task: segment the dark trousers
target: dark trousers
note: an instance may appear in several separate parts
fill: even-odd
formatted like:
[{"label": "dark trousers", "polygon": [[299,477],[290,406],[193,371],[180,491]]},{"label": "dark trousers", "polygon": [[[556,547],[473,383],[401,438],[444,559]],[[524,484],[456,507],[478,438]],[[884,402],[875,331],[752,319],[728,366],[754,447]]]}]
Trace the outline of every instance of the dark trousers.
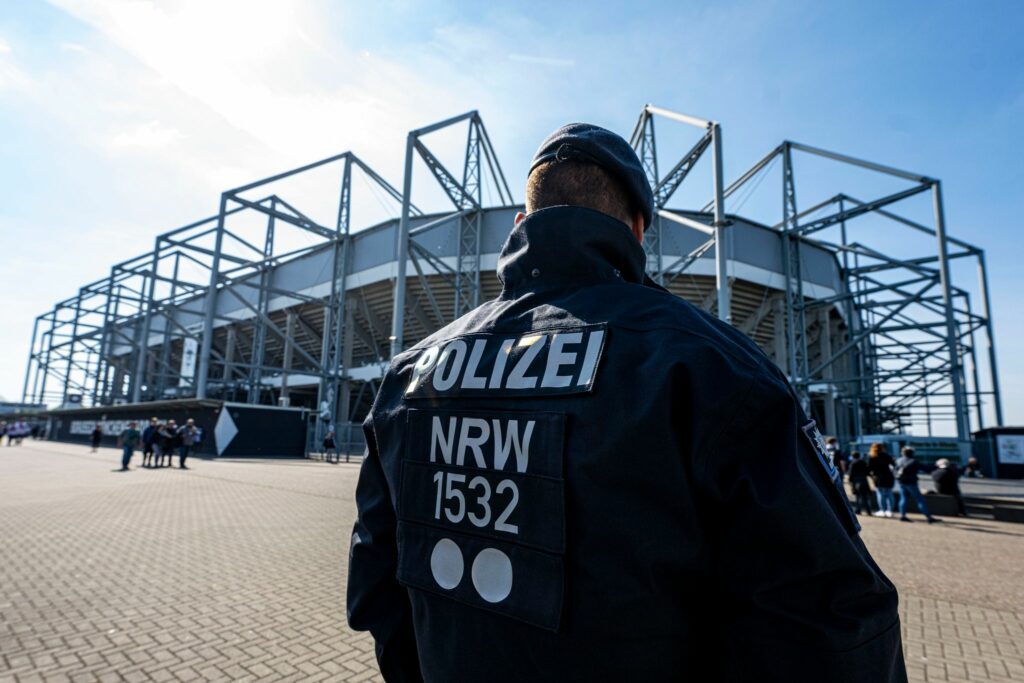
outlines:
[{"label": "dark trousers", "polygon": [[148,443],[143,445],[143,466],[145,467],[151,465],[154,455],[154,444]]},{"label": "dark trousers", "polygon": [[179,467],[184,468],[186,460],[190,453],[192,446],[188,445],[182,445],[179,449]]},{"label": "dark trousers", "polygon": [[900,497],[899,510],[902,517],[906,517],[907,498],[913,497],[917,505],[920,512],[927,517],[931,517],[926,504],[924,497],[916,483],[912,485],[900,484]]},{"label": "dark trousers", "polygon": [[868,514],[872,513],[871,492],[870,486],[866,478],[858,478],[851,481],[853,491],[855,498],[855,513],[858,514],[864,513]]},{"label": "dark trousers", "polygon": [[127,470],[132,456],[134,452],[134,446],[123,445],[122,465],[122,469]]},{"label": "dark trousers", "polygon": [[958,489],[953,495],[956,501],[957,506],[959,515],[964,517],[968,516],[961,492]]}]

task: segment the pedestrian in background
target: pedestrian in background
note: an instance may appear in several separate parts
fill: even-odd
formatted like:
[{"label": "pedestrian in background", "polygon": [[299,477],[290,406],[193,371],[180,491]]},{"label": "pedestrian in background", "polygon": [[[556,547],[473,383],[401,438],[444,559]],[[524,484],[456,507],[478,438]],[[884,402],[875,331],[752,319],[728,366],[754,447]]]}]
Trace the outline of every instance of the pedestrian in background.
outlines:
[{"label": "pedestrian in background", "polygon": [[919,487],[918,480],[920,465],[914,456],[914,450],[910,447],[904,447],[901,452],[901,457],[897,460],[895,468],[895,476],[900,485],[900,521],[911,521],[906,513],[908,498],[914,498],[920,512],[925,515],[929,524],[940,521],[931,515]]},{"label": "pedestrian in background", "polygon": [[141,438],[143,449],[143,467],[148,467],[153,466],[154,452],[158,438],[159,426],[159,422],[156,417],[152,417],[142,433]]},{"label": "pedestrian in background", "polygon": [[334,430],[330,430],[325,436],[323,442],[323,447],[324,457],[327,462],[332,462],[331,457],[333,451],[333,462],[339,462],[339,455],[336,442],[336,435]]},{"label": "pedestrian in background", "polygon": [[141,439],[141,435],[137,427],[137,422],[133,421],[119,434],[118,442],[123,450],[121,471],[128,471],[131,458]]},{"label": "pedestrian in background", "polygon": [[179,469],[188,469],[185,463],[193,447],[198,440],[199,434],[193,419],[189,418],[183,426],[177,430],[176,436],[178,441],[179,455]]},{"label": "pedestrian in background", "polygon": [[839,469],[841,475],[845,475],[847,471],[847,464],[846,457],[841,448],[837,437],[831,436],[826,441],[826,450],[831,457],[832,461]]},{"label": "pedestrian in background", "polygon": [[971,478],[983,478],[984,476],[977,458],[973,457],[970,457],[964,471],[964,476]]},{"label": "pedestrian in background", "polygon": [[941,495],[953,496],[956,500],[959,516],[968,517],[959,486],[958,481],[960,475],[956,464],[951,462],[945,458],[941,458],[936,463],[936,469],[930,474],[935,485],[935,492]]},{"label": "pedestrian in background", "polygon": [[96,452],[100,444],[103,435],[103,431],[101,423],[97,422],[91,433],[90,439],[92,452]]},{"label": "pedestrian in background", "polygon": [[848,470],[848,477],[855,499],[855,514],[872,514],[871,493],[869,479],[870,471],[867,463],[863,460],[860,451],[852,451],[851,460]]},{"label": "pedestrian in background", "polygon": [[157,467],[170,466],[177,439],[177,426],[175,420],[170,419],[160,428],[158,441],[159,447],[159,451],[157,455]]},{"label": "pedestrian in background", "polygon": [[894,504],[893,491],[895,480],[892,469],[894,465],[894,460],[888,453],[884,443],[877,442],[870,445],[868,466],[870,474],[875,486],[878,506],[878,510],[874,515],[879,516],[892,517]]}]

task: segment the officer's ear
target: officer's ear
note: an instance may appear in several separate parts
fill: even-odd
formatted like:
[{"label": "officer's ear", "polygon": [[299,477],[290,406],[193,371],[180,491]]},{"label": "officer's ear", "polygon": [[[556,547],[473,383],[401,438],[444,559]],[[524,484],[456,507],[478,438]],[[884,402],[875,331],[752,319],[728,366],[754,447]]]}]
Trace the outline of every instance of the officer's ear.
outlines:
[{"label": "officer's ear", "polygon": [[643,213],[638,210],[633,216],[630,226],[632,232],[639,242],[643,243],[644,229],[645,223]]},{"label": "officer's ear", "polygon": [[514,225],[517,226],[526,218],[526,214],[520,211],[516,213],[514,220]]}]

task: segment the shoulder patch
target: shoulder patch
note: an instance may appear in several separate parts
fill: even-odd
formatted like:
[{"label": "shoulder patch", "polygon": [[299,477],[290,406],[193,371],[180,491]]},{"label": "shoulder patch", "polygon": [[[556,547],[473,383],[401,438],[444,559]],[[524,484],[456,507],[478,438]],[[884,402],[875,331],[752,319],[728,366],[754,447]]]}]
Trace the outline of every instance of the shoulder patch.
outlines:
[{"label": "shoulder patch", "polygon": [[840,504],[844,507],[855,532],[859,532],[861,527],[851,507],[843,485],[842,474],[835,462],[832,451],[827,448],[824,438],[813,419],[811,420],[800,429],[809,443],[824,471],[833,484],[840,499]]},{"label": "shoulder patch", "polygon": [[837,480],[841,477],[834,460],[833,454],[827,447],[823,436],[817,426],[815,421],[812,420],[802,427],[803,433],[810,442],[812,447],[830,479]]}]

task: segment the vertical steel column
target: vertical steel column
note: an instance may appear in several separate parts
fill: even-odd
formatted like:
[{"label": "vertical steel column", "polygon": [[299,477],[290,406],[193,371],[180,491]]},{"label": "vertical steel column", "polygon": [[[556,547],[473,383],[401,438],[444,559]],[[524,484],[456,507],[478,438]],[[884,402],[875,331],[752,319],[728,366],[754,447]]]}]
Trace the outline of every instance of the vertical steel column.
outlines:
[{"label": "vertical steel column", "polygon": [[786,353],[785,326],[785,316],[784,303],[782,299],[776,297],[772,302],[773,330],[773,359],[775,363],[781,370],[785,371],[787,354]]},{"label": "vertical steel column", "polygon": [[288,379],[293,365],[294,343],[293,338],[296,319],[296,313],[292,310],[288,310],[286,313],[285,334],[280,392],[280,404],[285,407],[290,406],[290,395],[288,385]]},{"label": "vertical steel column", "polygon": [[41,371],[37,369],[33,382],[33,396],[38,396],[38,403],[46,403],[45,399],[46,393],[46,385],[50,370],[50,356],[52,351],[53,341],[53,332],[55,321],[55,315],[51,313],[49,331],[42,333],[46,343],[41,345],[41,347],[45,345],[45,359],[42,364]]},{"label": "vertical steel column", "polygon": [[233,383],[234,361],[237,343],[237,330],[236,325],[232,324],[227,327],[227,334],[225,354],[225,360],[221,380],[225,387]]},{"label": "vertical steel column", "polygon": [[941,283],[946,319],[946,338],[949,354],[951,387],[953,395],[958,440],[963,444],[971,440],[961,380],[958,332],[955,317],[944,214],[940,181],[932,181],[933,206],[935,217]]},{"label": "vertical steel column", "polygon": [[75,302],[74,316],[72,326],[72,331],[68,354],[67,371],[64,381],[62,407],[67,404],[68,398],[68,390],[73,370],[74,359],[76,342],[78,341],[78,328],[81,311],[81,299],[82,293],[80,288]]},{"label": "vertical steel column", "polygon": [[[808,409],[806,391],[806,331],[802,289],[802,277],[800,265],[800,241],[797,231],[797,212],[792,162],[791,146],[788,141],[783,144],[783,221],[781,234],[786,298],[787,332],[788,372],[805,408]],[[800,361],[798,365],[798,350],[800,354]]]},{"label": "vertical steel column", "polygon": [[349,364],[345,363],[342,345],[344,341],[343,330],[349,323],[345,315],[350,233],[352,156],[346,156],[343,168],[335,235],[332,247],[332,280],[328,303],[324,310],[324,323],[322,335],[321,362],[322,372],[317,396],[318,416],[315,438],[320,445],[328,429],[338,422],[338,399],[340,388],[340,374],[349,370]]},{"label": "vertical steel column", "polygon": [[38,366],[38,361],[34,361],[36,357],[35,350],[39,322],[39,318],[36,318],[33,325],[30,347],[29,359],[26,368],[23,386],[22,398],[22,402],[29,403],[28,394],[29,379],[33,365]]},{"label": "vertical steel column", "polygon": [[996,426],[1003,426],[1003,421],[1000,388],[997,369],[994,334],[992,323],[987,273],[983,251],[978,251],[978,271],[981,300],[985,322],[987,349],[992,391],[994,401]]},{"label": "vertical steel column", "polygon": [[929,394],[927,390],[927,384],[924,391],[924,397],[926,414],[927,428],[927,433],[929,437],[933,437],[933,431],[932,418]]},{"label": "vertical steel column", "polygon": [[715,248],[716,256],[716,277],[718,312],[718,318],[730,324],[732,320],[731,309],[731,289],[728,277],[728,261],[730,254],[728,239],[729,235],[726,228],[725,214],[722,147],[722,136],[719,124],[713,123],[711,127],[713,148],[712,152],[713,172]]},{"label": "vertical steel column", "polygon": [[[268,290],[274,270],[268,262],[273,253],[275,236],[275,220],[274,213],[268,215],[261,266],[260,264],[258,298],[256,308],[258,312],[254,320],[256,327],[253,337],[253,347],[252,360],[249,377],[249,386],[247,402],[251,404],[259,404],[262,393],[262,376],[264,361],[267,327],[267,319],[269,312],[269,300],[270,296]],[[276,211],[277,197],[271,197],[271,211]]]},{"label": "vertical steel column", "polygon": [[207,399],[207,383],[210,366],[210,357],[212,349],[213,324],[216,311],[220,263],[225,225],[228,194],[222,194],[220,202],[218,217],[215,232],[215,242],[208,289],[206,295],[206,300],[198,367],[198,378],[195,385],[197,399]]},{"label": "vertical steel column", "polygon": [[[351,381],[347,373],[352,364],[354,337],[354,306],[352,301],[346,301],[344,313],[344,325],[342,366],[347,370],[338,387],[337,396],[337,405],[335,425],[338,425],[343,420],[346,424],[346,430],[345,439],[347,444],[351,443],[352,422],[351,411]],[[341,437],[340,433],[335,436]]]},{"label": "vertical steel column", "polygon": [[163,339],[161,343],[160,359],[157,368],[157,399],[162,398],[168,382],[168,373],[170,361],[172,339],[171,332],[171,321],[173,317],[174,305],[177,294],[178,277],[180,269],[180,252],[175,252],[172,273],[170,294],[164,305]]},{"label": "vertical steel column", "polygon": [[[96,382],[99,386],[99,402],[104,405],[109,405],[113,402],[114,394],[111,385],[111,356],[114,344],[114,333],[112,329],[116,324],[118,313],[121,307],[121,285],[115,289],[112,283],[111,289],[106,296],[106,308],[104,312],[105,322],[103,326],[103,341],[99,348],[99,355]],[[111,291],[117,292],[114,296],[114,315],[111,314]],[[102,375],[98,374],[101,367]],[[117,372],[115,372],[115,379],[117,379]]]},{"label": "vertical steel column", "polygon": [[[847,374],[854,373],[857,378],[855,383],[852,387],[845,384],[841,387],[841,393],[847,393],[847,400],[852,398],[853,436],[858,438],[861,433],[860,396],[863,378],[859,348],[855,345],[846,357],[845,370]],[[845,217],[840,223],[842,274],[840,281],[846,286],[846,290],[843,302],[848,331],[856,332],[855,320],[854,293],[849,273],[848,239],[846,222]],[[845,198],[840,197],[838,204],[840,214],[845,213]]]},{"label": "vertical steel column", "polygon": [[407,136],[402,199],[402,211],[399,224],[395,252],[397,264],[397,270],[394,290],[390,355],[392,359],[403,350],[405,298],[406,292],[406,277],[408,254],[410,203],[413,155],[415,138],[413,132]]},{"label": "vertical steel column", "polygon": [[111,320],[110,312],[111,306],[111,295],[114,289],[113,278],[113,271],[111,271],[106,288],[106,301],[104,307],[103,325],[100,340],[99,350],[97,358],[96,376],[93,385],[93,404],[103,404],[106,400],[105,393],[106,393],[108,369],[109,364],[107,359]]},{"label": "vertical steel column", "polygon": [[[834,369],[832,364],[828,364],[822,370],[822,378],[826,385],[826,394],[824,403],[825,413],[825,426],[828,434],[833,435],[838,434],[836,418],[834,391]],[[823,359],[832,358],[831,322],[828,307],[821,309],[819,316],[819,348]]]},{"label": "vertical steel column", "polygon": [[963,297],[967,313],[968,337],[971,364],[972,386],[974,395],[976,420],[978,430],[984,429],[984,422],[981,387],[979,377],[977,356],[976,349],[974,317],[970,301],[969,293],[963,292]]},{"label": "vertical steel column", "polygon": [[133,377],[131,401],[135,403],[140,403],[142,387],[146,378],[146,362],[148,354],[148,347],[152,310],[154,308],[155,290],[159,265],[161,239],[157,237],[154,249],[146,296],[140,322],[141,327],[134,379]]},{"label": "vertical steel column", "polygon": [[[458,317],[479,305],[480,291],[480,274],[479,259],[481,243],[480,237],[482,212],[478,210],[461,218],[459,222],[459,238],[457,244],[454,303],[454,317]],[[469,121],[463,172],[461,209],[470,209],[473,205],[469,198],[475,200],[477,207],[482,206],[482,177],[480,161],[481,141],[478,119],[475,115]]]},{"label": "vertical steel column", "polygon": [[[652,190],[658,186],[660,175],[658,165],[654,117],[645,109],[642,113],[637,132],[638,155]],[[664,283],[661,233],[662,227],[660,217],[655,215],[651,225],[644,233],[643,245],[645,250],[647,259],[646,270],[651,277],[660,284]]]}]

